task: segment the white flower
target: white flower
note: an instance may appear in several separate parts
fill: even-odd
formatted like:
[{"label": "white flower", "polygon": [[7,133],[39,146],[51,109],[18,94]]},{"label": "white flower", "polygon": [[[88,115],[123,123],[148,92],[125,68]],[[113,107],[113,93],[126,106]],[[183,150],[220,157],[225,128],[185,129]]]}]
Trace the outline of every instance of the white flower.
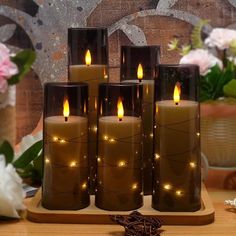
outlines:
[{"label": "white flower", "polygon": [[234,63],[235,67],[236,65],[236,57],[229,57],[228,60]]},{"label": "white flower", "polygon": [[42,131],[40,131],[34,135],[27,135],[23,137],[19,145],[19,148],[17,153],[16,154],[16,159],[22,154],[30,147],[37,142],[37,141],[42,140],[43,136],[42,138]]},{"label": "white flower", "polygon": [[236,40],[236,30],[220,28],[216,28],[212,30],[209,36],[205,40],[205,44],[210,47],[216,47],[222,50],[229,48],[230,44],[233,40]]},{"label": "white flower", "polygon": [[22,180],[16,172],[15,168],[14,168],[11,163],[6,166],[5,157],[2,155],[0,155],[0,215],[3,216],[10,217],[19,218],[19,216],[17,212],[17,210],[21,210],[25,209],[25,208],[23,204],[23,200],[25,196],[24,192],[22,188]]},{"label": "white flower", "polygon": [[182,57],[180,61],[180,64],[195,64],[199,66],[201,75],[205,75],[209,72],[211,68],[217,64],[222,70],[223,65],[221,61],[216,57],[210,53],[209,52],[209,51],[202,49],[194,49],[196,50],[191,50],[188,54]]}]

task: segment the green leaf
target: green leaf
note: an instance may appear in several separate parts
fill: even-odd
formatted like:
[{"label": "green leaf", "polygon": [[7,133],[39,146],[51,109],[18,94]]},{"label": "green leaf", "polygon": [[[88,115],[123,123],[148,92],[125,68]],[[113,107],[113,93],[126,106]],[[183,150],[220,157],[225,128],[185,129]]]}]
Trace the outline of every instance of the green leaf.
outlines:
[{"label": "green leaf", "polygon": [[232,97],[236,98],[236,79],[233,79],[225,85],[223,89],[225,96]]},{"label": "green leaf", "polygon": [[18,168],[23,169],[36,158],[37,158],[39,154],[42,149],[42,139],[34,144],[21,155],[13,164],[15,168]]},{"label": "green leaf", "polygon": [[[218,65],[215,65],[215,66],[211,68],[210,72],[206,74],[207,75],[201,77],[200,82],[200,100],[201,102],[212,99],[215,99],[215,93],[223,72],[221,70]],[[221,90],[223,94],[223,87]]]},{"label": "green leaf", "polygon": [[216,99],[222,96],[224,96],[224,92],[223,89],[226,84],[233,79],[234,75],[234,71],[232,66],[229,62],[227,66],[221,75],[219,80],[218,81],[214,94],[213,99]]},{"label": "green leaf", "polygon": [[203,43],[201,34],[202,32],[202,28],[206,25],[207,25],[209,21],[207,20],[200,20],[195,26],[191,34],[191,37],[192,47],[196,49],[197,48],[202,48],[204,47],[204,43]]},{"label": "green leaf", "polygon": [[0,154],[3,154],[5,156],[6,160],[6,164],[11,163],[14,157],[14,151],[11,145],[8,141],[3,141],[3,142],[0,146]]},{"label": "green leaf", "polygon": [[8,83],[11,85],[18,83],[22,78],[24,76],[30,71],[31,67],[34,62],[36,58],[36,53],[33,51],[29,49],[19,52],[16,56],[15,56],[11,58],[12,62],[13,62],[18,66],[19,72],[17,75],[15,75],[8,80]]},{"label": "green leaf", "polygon": [[33,172],[34,171],[33,164],[29,163],[24,169],[17,169],[18,174],[23,178],[32,178]]}]

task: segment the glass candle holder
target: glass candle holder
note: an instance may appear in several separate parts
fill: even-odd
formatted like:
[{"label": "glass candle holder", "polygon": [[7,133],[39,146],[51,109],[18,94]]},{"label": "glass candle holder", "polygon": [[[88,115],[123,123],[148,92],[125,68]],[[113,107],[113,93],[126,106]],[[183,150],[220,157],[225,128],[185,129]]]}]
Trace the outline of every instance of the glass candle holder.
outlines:
[{"label": "glass candle holder", "polygon": [[102,209],[117,211],[125,211],[137,209],[143,205],[142,174],[142,125],[141,112],[142,90],[142,86],[138,84],[105,83],[99,86],[99,92],[98,143],[97,176],[95,198],[95,202],[96,206]]},{"label": "glass candle holder", "polygon": [[97,131],[97,114],[98,92],[98,87],[99,83],[107,82],[108,80],[107,70],[108,60],[108,34],[106,28],[68,28],[68,42],[69,56],[68,54],[69,66],[68,70],[69,74],[69,80],[74,81],[85,82],[89,84],[89,105],[88,109],[89,129],[89,151],[90,173],[90,189],[92,194],[94,192],[95,176],[96,171]]},{"label": "glass candle holder", "polygon": [[155,69],[159,62],[160,46],[156,45],[157,46],[121,46],[121,82],[140,82],[143,86],[143,111],[142,115],[143,121],[143,173],[144,194],[146,195],[152,193],[152,168],[153,146],[153,124],[154,90]]},{"label": "glass candle holder", "polygon": [[76,210],[87,207],[89,205],[88,180],[89,175],[88,158],[88,121],[87,117],[88,97],[88,86],[84,83],[46,83],[44,89],[44,111],[43,134],[43,147],[44,167],[42,204],[46,209],[61,210]]},{"label": "glass candle holder", "polygon": [[160,65],[157,69],[158,76],[155,82],[155,92],[154,135],[154,159],[152,207],[160,211],[170,211],[175,212],[179,211],[192,212],[200,209],[201,204],[200,200],[201,186],[200,147],[200,127],[198,93],[199,93],[199,68],[195,65]]}]

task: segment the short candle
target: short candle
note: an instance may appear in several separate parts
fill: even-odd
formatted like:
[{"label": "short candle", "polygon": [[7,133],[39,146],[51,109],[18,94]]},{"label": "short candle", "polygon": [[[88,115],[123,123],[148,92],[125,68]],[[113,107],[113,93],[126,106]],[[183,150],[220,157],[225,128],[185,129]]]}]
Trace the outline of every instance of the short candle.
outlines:
[{"label": "short candle", "polygon": [[98,148],[98,162],[97,177],[96,206],[103,209],[110,210],[131,210],[136,209],[142,206],[142,177],[140,153],[141,137],[141,118],[125,115],[125,108],[120,97],[119,96],[117,103],[117,116],[103,116],[99,118],[98,141],[99,139]]},{"label": "short candle", "polygon": [[88,189],[79,185],[81,185],[88,182],[88,171],[87,148],[87,139],[88,135],[87,126],[88,125],[87,118],[82,116],[69,115],[70,111],[68,98],[65,96],[63,104],[63,115],[57,115],[49,116],[44,118],[44,168],[43,191],[42,203],[45,208],[58,210],[63,209],[72,210],[84,208],[89,204],[89,200]]}]

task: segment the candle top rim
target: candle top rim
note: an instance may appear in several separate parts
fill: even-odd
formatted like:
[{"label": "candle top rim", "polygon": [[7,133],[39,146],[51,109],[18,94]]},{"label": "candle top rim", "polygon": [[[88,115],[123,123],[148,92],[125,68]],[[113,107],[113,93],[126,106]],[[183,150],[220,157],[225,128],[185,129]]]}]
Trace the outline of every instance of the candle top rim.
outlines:
[{"label": "candle top rim", "polygon": [[96,67],[105,67],[108,65],[106,64],[92,64],[88,65],[84,64],[71,64],[73,65],[69,65],[69,67],[83,67],[87,68]]},{"label": "candle top rim", "polygon": [[84,82],[72,82],[69,81],[65,82],[47,82],[43,85],[46,87],[50,86],[57,87],[88,87],[88,84]]},{"label": "candle top rim", "polygon": [[99,118],[99,121],[105,120],[113,122],[113,120],[116,120],[120,123],[125,120],[127,121],[128,120],[135,120],[139,121],[140,120],[141,122],[141,117],[131,116],[124,116],[122,117],[122,121],[118,121],[120,120],[119,119],[117,116],[113,115],[109,116],[103,116]]},{"label": "candle top rim", "polygon": [[156,101],[156,104],[159,106],[166,106],[177,107],[181,107],[185,106],[186,107],[194,105],[198,106],[200,104],[196,101],[190,100],[180,100],[180,101],[177,106],[174,101],[175,100],[162,100],[160,101]]},{"label": "candle top rim", "polygon": [[[146,79],[144,78],[139,82],[138,79],[136,78],[134,79],[124,79],[123,78],[122,83],[140,83],[142,84],[142,82],[146,82],[150,84],[154,84],[153,85],[155,84],[155,79],[153,78],[149,78],[151,79],[147,78]],[[134,82],[137,81],[138,81],[138,82]]]},{"label": "candle top rim", "polygon": [[68,117],[68,121],[65,121],[65,117],[63,116],[49,116],[44,118],[44,121],[48,123],[58,123],[56,124],[64,123],[62,124],[69,123],[75,123],[79,121],[86,122],[87,122],[88,118],[87,117],[79,116],[74,116],[72,115]]}]

